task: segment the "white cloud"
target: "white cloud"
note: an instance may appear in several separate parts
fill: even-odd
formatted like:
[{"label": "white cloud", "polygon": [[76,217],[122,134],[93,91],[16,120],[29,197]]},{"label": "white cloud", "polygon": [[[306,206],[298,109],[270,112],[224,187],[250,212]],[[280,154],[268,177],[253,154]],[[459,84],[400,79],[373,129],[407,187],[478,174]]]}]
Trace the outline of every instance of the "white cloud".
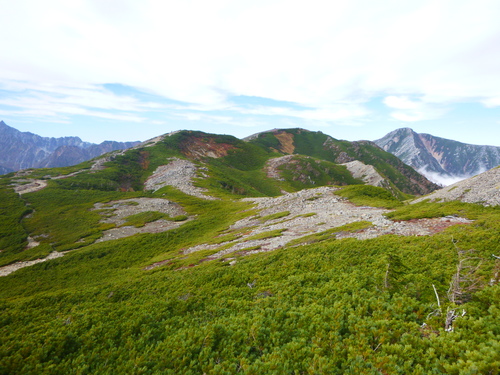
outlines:
[{"label": "white cloud", "polygon": [[395,111],[391,112],[390,116],[398,120],[406,122],[413,122],[433,119],[438,118],[445,114],[448,109],[441,104],[429,103],[419,100],[412,100],[405,96],[388,96],[383,100],[384,104],[391,108],[395,109]]},{"label": "white cloud", "polygon": [[237,118],[232,116],[214,115],[198,112],[181,112],[176,114],[177,117],[182,118],[189,121],[197,122],[210,123],[229,126],[242,127],[246,128],[249,127],[258,127],[266,124],[256,119],[250,118]]},{"label": "white cloud", "polygon": [[[454,175],[442,174],[428,170],[426,166],[422,168],[418,169],[418,172],[423,175],[429,180],[441,186],[445,187],[466,179],[472,177],[472,175]],[[475,174],[479,174],[479,172]]]},{"label": "white cloud", "polygon": [[483,100],[482,102],[486,107],[490,108],[495,107],[499,107],[500,105],[500,96],[496,96],[498,97],[493,97]]},{"label": "white cloud", "polygon": [[280,107],[254,106],[250,108],[235,108],[239,113],[258,115],[280,116],[293,117],[297,118],[321,121],[328,121],[330,122],[362,117],[368,114],[368,110],[359,105],[346,104],[344,105],[339,105],[328,108],[306,109],[297,109],[286,107]]},{"label": "white cloud", "polygon": [[[99,89],[99,84],[116,82],[210,110],[229,108],[228,96],[242,95],[268,98],[296,103],[310,107],[310,111],[283,110],[286,116],[332,121],[367,116],[362,103],[372,97],[393,93],[386,100],[394,110],[393,117],[405,121],[416,121],[443,114],[431,105],[480,98],[487,105],[497,105],[500,85],[500,54],[497,43],[500,33],[500,3],[496,0],[456,0],[405,2],[384,1],[370,2],[359,0],[348,1],[312,0],[308,2],[277,0],[238,2],[225,0],[145,1],[55,0],[17,0],[3,3],[0,22],[7,35],[0,39],[0,81],[39,82],[45,86],[44,93],[51,84],[61,100],[46,100],[49,109],[56,113],[77,107],[124,111],[142,111],[148,106],[130,98],[115,98]],[[405,95],[421,97],[426,105],[407,99]],[[61,82],[70,89],[61,92]]]},{"label": "white cloud", "polygon": [[150,102],[143,102],[131,96],[117,95],[110,91],[96,85],[85,85],[81,87],[71,87],[66,85],[50,84],[24,83],[11,81],[0,86],[1,89],[13,92],[9,97],[0,98],[0,106],[4,106],[0,113],[7,115],[17,115],[38,118],[53,121],[62,120],[69,121],[69,116],[80,115],[112,120],[136,122],[144,122],[145,118],[137,115],[136,113],[162,108],[158,103]]}]

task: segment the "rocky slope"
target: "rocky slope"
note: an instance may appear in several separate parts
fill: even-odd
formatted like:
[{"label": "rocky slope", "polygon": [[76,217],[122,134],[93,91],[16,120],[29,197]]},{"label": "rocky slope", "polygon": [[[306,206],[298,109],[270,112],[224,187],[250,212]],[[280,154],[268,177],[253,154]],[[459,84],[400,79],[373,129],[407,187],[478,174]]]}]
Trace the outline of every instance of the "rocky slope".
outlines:
[{"label": "rocky slope", "polygon": [[500,165],[500,147],[473,145],[433,136],[429,134],[419,134],[408,128],[398,129],[375,141],[377,145],[401,159],[405,163],[413,167],[428,178],[444,185],[473,176]]},{"label": "rocky slope", "polygon": [[350,171],[354,178],[363,180],[366,184],[374,186],[386,188],[390,183],[382,177],[375,169],[373,166],[365,164],[357,160],[355,160],[350,162],[342,164]]},{"label": "rocky slope", "polygon": [[434,192],[429,195],[419,198],[411,203],[417,203],[424,200],[437,201],[450,201],[457,200],[469,203],[478,203],[487,206],[496,206],[500,205],[500,167],[497,167],[465,180],[456,183]]},{"label": "rocky slope", "polygon": [[0,174],[3,174],[29,168],[41,168],[60,167],[74,165],[111,151],[124,149],[132,147],[139,142],[122,142],[106,141],[100,144],[94,144],[82,141],[79,137],[63,137],[59,138],[43,137],[27,132],[21,132],[0,121]]}]

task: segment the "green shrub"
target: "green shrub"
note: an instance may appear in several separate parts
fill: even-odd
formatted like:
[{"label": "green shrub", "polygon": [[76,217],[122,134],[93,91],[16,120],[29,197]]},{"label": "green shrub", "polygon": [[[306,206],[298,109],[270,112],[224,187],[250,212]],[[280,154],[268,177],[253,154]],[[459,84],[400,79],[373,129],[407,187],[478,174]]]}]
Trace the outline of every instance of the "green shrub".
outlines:
[{"label": "green shrub", "polygon": [[375,207],[392,208],[402,206],[402,202],[397,199],[387,190],[382,188],[369,185],[357,185],[353,186],[349,186],[335,192],[338,195],[348,199],[353,203],[357,205],[363,205]]},{"label": "green shrub", "polygon": [[282,211],[284,212],[280,212],[264,216],[259,218],[259,220],[261,223],[265,223],[265,222],[282,218],[288,216],[290,213],[290,211]]},{"label": "green shrub", "polygon": [[146,211],[137,214],[131,215],[125,218],[125,223],[121,226],[128,226],[143,227],[145,224],[156,221],[160,219],[164,219],[168,220],[170,219],[169,215],[155,211]]}]

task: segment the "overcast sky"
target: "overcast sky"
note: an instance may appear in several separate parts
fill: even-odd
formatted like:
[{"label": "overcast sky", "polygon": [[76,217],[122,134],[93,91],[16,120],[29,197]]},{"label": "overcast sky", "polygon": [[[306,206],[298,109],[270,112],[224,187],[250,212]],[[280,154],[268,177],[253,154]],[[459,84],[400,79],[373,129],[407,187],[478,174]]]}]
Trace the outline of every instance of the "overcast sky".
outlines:
[{"label": "overcast sky", "polygon": [[470,143],[500,145],[500,0],[393,0],[298,1],[288,0],[164,0],[160,1],[140,0],[0,0],[0,119],[12,127],[46,136],[78,136],[89,142],[143,140],[178,129],[193,129],[242,137],[273,128],[299,127],[321,131],[340,140],[376,139],[397,128],[410,127],[417,131]]}]

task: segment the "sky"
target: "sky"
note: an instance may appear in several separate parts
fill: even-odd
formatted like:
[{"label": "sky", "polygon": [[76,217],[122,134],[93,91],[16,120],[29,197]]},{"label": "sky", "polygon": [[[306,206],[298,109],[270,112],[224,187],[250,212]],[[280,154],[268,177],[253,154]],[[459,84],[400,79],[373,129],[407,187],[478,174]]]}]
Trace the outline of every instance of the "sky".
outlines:
[{"label": "sky", "polygon": [[355,140],[375,140],[398,128],[409,127],[416,131],[468,143],[500,146],[500,0],[420,0],[416,1],[374,0],[178,0],[0,0],[2,35],[0,39],[0,120],[17,129],[49,137],[78,136],[88,142],[145,140],[174,130],[187,129],[243,137],[269,129],[298,127],[322,132],[338,139]]}]

